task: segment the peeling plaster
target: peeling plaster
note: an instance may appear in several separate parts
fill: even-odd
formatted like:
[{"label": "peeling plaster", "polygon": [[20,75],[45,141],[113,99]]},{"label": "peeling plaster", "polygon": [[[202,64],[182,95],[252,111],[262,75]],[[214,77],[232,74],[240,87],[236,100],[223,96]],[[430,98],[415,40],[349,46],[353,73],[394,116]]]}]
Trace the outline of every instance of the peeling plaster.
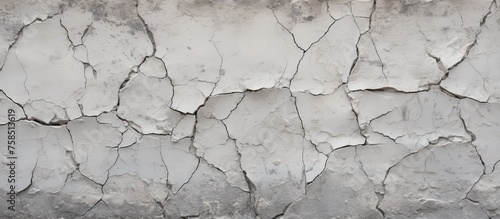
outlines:
[{"label": "peeling plaster", "polygon": [[[472,2],[450,1],[341,0],[253,1],[155,1],[137,0],[115,1],[6,1],[0,3],[3,22],[0,26],[0,127],[0,139],[9,140],[9,127],[16,126],[16,155],[15,212],[9,210],[10,202],[0,202],[1,217],[10,218],[322,218],[499,218],[500,213],[498,180],[500,111],[497,83],[500,15],[496,1],[482,0]],[[7,148],[3,148],[0,175],[7,177],[11,172]],[[0,191],[4,194],[11,190],[7,178],[0,180]]]}]

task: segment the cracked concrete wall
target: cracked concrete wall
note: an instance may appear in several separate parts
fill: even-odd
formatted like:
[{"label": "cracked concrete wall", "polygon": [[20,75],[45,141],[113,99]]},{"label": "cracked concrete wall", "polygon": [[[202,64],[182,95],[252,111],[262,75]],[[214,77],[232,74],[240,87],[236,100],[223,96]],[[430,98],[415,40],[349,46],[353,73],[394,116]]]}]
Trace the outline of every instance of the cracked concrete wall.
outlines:
[{"label": "cracked concrete wall", "polygon": [[500,218],[500,83],[500,5],[494,0],[220,0],[88,0],[1,0],[0,7],[0,133],[2,155],[0,168],[1,218],[364,218]]}]

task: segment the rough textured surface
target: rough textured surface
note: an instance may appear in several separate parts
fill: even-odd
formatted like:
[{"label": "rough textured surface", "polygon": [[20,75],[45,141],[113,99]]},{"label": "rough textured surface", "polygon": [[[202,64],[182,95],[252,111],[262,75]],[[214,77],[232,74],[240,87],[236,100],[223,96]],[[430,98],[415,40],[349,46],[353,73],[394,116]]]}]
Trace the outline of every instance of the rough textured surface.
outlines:
[{"label": "rough textured surface", "polygon": [[498,2],[494,0],[455,1],[449,0],[100,0],[1,0],[0,5],[0,136],[2,143],[0,162],[0,218],[228,218],[247,219],[366,218],[500,218],[500,70],[500,14]]}]

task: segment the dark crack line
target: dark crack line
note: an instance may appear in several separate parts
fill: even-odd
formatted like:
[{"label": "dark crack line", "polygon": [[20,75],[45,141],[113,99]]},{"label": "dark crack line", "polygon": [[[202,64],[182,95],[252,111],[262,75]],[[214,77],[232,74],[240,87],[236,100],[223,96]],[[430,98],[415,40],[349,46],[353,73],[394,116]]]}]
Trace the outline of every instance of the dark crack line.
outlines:
[{"label": "dark crack line", "polygon": [[92,206],[82,215],[79,217],[83,218],[93,209],[99,204],[99,202],[103,201],[104,202],[102,199],[102,198],[99,200]]},{"label": "dark crack line", "polygon": [[[428,145],[406,155],[402,158],[395,164],[391,166],[387,169],[383,180],[382,181],[382,187],[385,193],[386,185],[386,181],[389,174],[392,169],[397,166],[404,160],[410,156],[417,154],[423,150],[428,150],[429,145]],[[384,199],[385,194],[381,194],[379,195],[382,197],[380,197],[376,207],[378,210],[380,207],[380,205]]]},{"label": "dark crack line", "polygon": [[[478,36],[482,33],[482,29],[484,25],[486,22],[487,17],[491,15],[493,13],[492,10],[492,9],[495,4],[495,0],[493,0],[490,5],[489,10],[482,18],[479,24],[479,30],[477,34],[475,36],[475,40],[470,44],[466,47],[466,50],[463,57],[456,63],[448,68],[448,72],[459,65],[460,64],[468,57],[470,52],[475,45],[477,45]],[[444,80],[447,78],[448,74],[447,74],[440,80],[439,84]]]},{"label": "dark crack line", "polygon": [[87,36],[88,32],[92,26],[94,21],[92,19],[92,22],[88,25],[87,26],[82,35],[80,38],[80,39],[82,43],[81,45],[85,46],[84,43],[84,38]]},{"label": "dark crack line", "polygon": [[196,167],[194,171],[192,172],[190,177],[189,177],[188,181],[182,184],[177,190],[176,192],[172,191],[174,195],[177,195],[182,188],[189,183],[198,169],[200,165],[201,161],[200,162],[200,158],[197,157],[198,162]]},{"label": "dark crack line", "polygon": [[458,116],[460,119],[462,123],[464,130],[470,135],[472,140],[471,140],[470,144],[472,148],[473,147],[480,160],[483,167],[483,171],[480,177],[476,180],[472,186],[466,194],[464,198],[462,198],[462,200],[466,199],[479,181],[486,175],[486,166],[484,161],[476,146],[472,143],[476,140],[476,135],[471,131],[468,128],[466,124],[466,121],[463,119],[461,110],[462,109],[457,106],[458,112]]},{"label": "dark crack line", "polygon": [[242,102],[246,95],[246,92],[243,92],[243,94],[241,98],[236,104],[234,108],[230,110],[230,111],[226,117],[219,120],[226,126],[226,130],[227,132],[229,137],[229,132],[226,125],[223,121],[229,118],[232,114],[238,107]]},{"label": "dark crack line", "polygon": [[[23,105],[20,104],[16,102],[10,97],[6,94],[4,90],[0,89],[0,92],[4,94],[4,96],[8,99],[13,103],[19,107],[21,108],[23,114],[25,119],[27,119],[27,116],[24,109]],[[24,118],[19,118],[21,119],[17,120],[18,121]]]},{"label": "dark crack line", "polygon": [[[199,110],[204,107],[209,99],[212,95],[221,79],[223,70],[222,68],[223,66],[224,60],[223,56],[219,50],[217,46],[213,40],[212,40],[214,36],[212,36],[211,40],[210,40],[214,46],[221,60],[220,62],[219,69],[219,76],[216,82],[212,82],[204,81],[203,82],[209,83],[213,83],[214,85],[209,95],[205,97],[204,103],[197,107],[197,109],[192,113],[185,113],[188,114],[195,115],[195,118],[197,115]],[[173,103],[173,101],[174,93],[172,96],[171,103]]]},{"label": "dark crack line", "polygon": [[300,65],[305,55],[305,52],[303,52],[301,57],[298,62],[296,66],[296,70],[290,79],[289,82],[288,88],[290,88],[292,83],[293,83],[294,78],[295,78],[298,73]]},{"label": "dark crack line", "polygon": [[41,148],[37,157],[37,159],[34,167],[32,171],[31,172],[30,182],[27,187],[17,192],[17,195],[19,195],[23,192],[26,191],[32,186],[33,182],[34,174],[38,164],[38,158],[43,150],[44,146],[43,147],[43,142],[41,142],[42,146],[42,148]]},{"label": "dark crack line", "polygon": [[302,177],[301,184],[304,189],[303,194],[301,195],[305,195],[305,188],[307,184],[306,175],[306,171],[304,157],[305,148],[304,147],[304,141],[306,137],[306,131],[304,127],[304,123],[299,111],[297,101],[297,97],[293,96],[293,94],[290,90],[291,100],[293,103],[299,119],[302,131],[302,143],[301,141],[302,147],[302,152],[301,156],[302,160]]},{"label": "dark crack line", "polygon": [[[6,55],[9,54],[11,49],[18,43],[20,36],[22,36],[24,29],[34,23],[39,22],[44,22],[48,20],[53,18],[55,16],[59,15],[63,13],[62,9],[61,11],[52,15],[48,16],[44,19],[38,18],[36,18],[31,22],[23,26],[17,33],[13,43],[10,44],[7,50]],[[6,58],[0,67],[0,71],[2,71],[7,59]]]},{"label": "dark crack line", "polygon": [[[354,156],[355,161],[359,163],[360,167],[360,168],[369,181],[371,182],[374,187],[374,193],[378,198],[378,194],[375,190],[375,184],[371,178],[369,176],[364,168],[363,162],[360,160],[362,160],[360,156],[359,157],[358,148],[360,146],[357,146],[353,149],[355,149],[355,158]],[[379,207],[378,202],[375,207],[384,218],[385,218],[385,212]]]},{"label": "dark crack line", "polygon": [[368,32],[368,35],[370,39],[376,54],[377,54],[377,56],[381,64],[381,71],[386,81],[388,87],[389,82],[386,73],[385,75],[385,70],[384,66],[385,66],[384,62],[383,62],[381,57],[379,53],[374,40],[372,36]]},{"label": "dark crack line", "polygon": [[160,152],[160,156],[163,164],[165,166],[166,172],[166,182],[165,182],[168,186],[169,173],[167,165],[163,156],[162,149],[161,144],[162,146],[162,140],[163,139],[159,138],[160,142],[160,146],[159,148]]},{"label": "dark crack line", "polygon": [[251,180],[248,176],[247,172],[246,171],[243,167],[241,161],[242,156],[239,146],[238,148],[238,143],[237,139],[231,138],[227,126],[223,120],[222,119],[222,124],[223,124],[228,135],[228,139],[235,141],[236,151],[238,155],[238,163],[243,174],[245,181],[247,184],[249,191],[248,191],[252,205],[252,208],[257,218],[258,216],[257,205],[258,200],[255,198],[258,196],[258,192],[257,187]]},{"label": "dark crack line", "polygon": [[67,28],[63,25],[62,20],[63,19],[59,19],[60,26],[64,29],[66,33],[66,37],[69,42],[70,42],[70,46],[69,46],[71,49],[71,46],[75,46],[73,42],[70,38],[69,36],[69,32]]},{"label": "dark crack line", "polygon": [[68,125],[64,126],[66,130],[67,130],[70,137],[70,138],[72,145],[72,151],[68,151],[66,152],[71,152],[71,154],[70,158],[74,165],[75,165],[77,171],[78,170],[79,170],[80,165],[81,164],[76,161],[75,147],[74,149],[74,147],[75,145],[73,137],[71,130],[66,126]]},{"label": "dark crack line", "polygon": [[[327,164],[329,157],[330,154],[325,154],[321,152],[318,151],[317,149],[317,145],[316,145],[311,142],[311,144],[313,144],[317,151],[322,154],[326,156],[327,158],[324,163],[322,171],[317,175],[308,183],[307,182],[306,188],[313,183],[325,172],[327,165]],[[305,195],[307,195],[307,188],[306,191]]]},{"label": "dark crack line", "polygon": [[481,101],[468,96],[464,96],[457,94],[454,93],[448,90],[444,87],[443,86],[439,86],[440,91],[451,97],[456,99],[463,100],[461,99],[466,99],[471,100],[478,103],[488,103],[490,97],[485,101]]},{"label": "dark crack line", "polygon": [[280,22],[273,9],[269,7],[268,7],[272,12],[278,24],[289,33],[292,37],[293,41],[297,48],[298,48],[304,52],[308,49],[304,49],[297,43],[295,35],[287,28]]},{"label": "dark crack line", "polygon": [[[330,31],[331,27],[339,20],[343,18],[343,17],[339,19],[335,19],[329,14],[328,10],[329,6],[327,1],[327,11],[333,21],[328,27],[326,31],[317,40],[313,42],[305,49],[299,46],[297,42],[294,34],[280,22],[273,9],[269,8],[272,12],[278,24],[288,32],[292,37],[294,44],[295,42],[296,47],[300,49],[302,51],[302,55],[297,64],[296,69],[292,77],[289,81],[289,85],[284,88],[289,88],[298,72],[300,64],[304,57],[307,51],[314,45],[324,38],[326,34]],[[282,79],[284,73],[283,73],[281,77]]]},{"label": "dark crack line", "polygon": [[149,28],[149,27],[145,21],[142,17],[139,12],[139,0],[137,0],[136,7],[137,15],[141,23],[144,27],[149,38],[152,44],[153,48],[153,52],[150,56],[150,57],[154,56],[157,50],[156,45],[156,44],[153,33],[152,32]]},{"label": "dark crack line", "polygon": [[462,123],[462,125],[465,131],[471,136],[471,142],[470,140],[471,145],[476,139],[476,135],[473,132],[469,130],[464,119],[463,120],[461,109],[459,106],[453,106],[456,107],[458,111],[457,115],[461,121]]},{"label": "dark crack line", "polygon": [[351,107],[350,106],[352,112],[356,118],[356,121],[358,125],[359,129],[359,134],[365,138],[364,144],[366,145],[368,140],[368,137],[363,133],[366,132],[366,126],[368,126],[368,124],[365,125],[365,128],[361,127],[359,117],[359,115],[357,111],[356,113],[354,100],[349,94],[349,92],[346,92],[350,103]]}]

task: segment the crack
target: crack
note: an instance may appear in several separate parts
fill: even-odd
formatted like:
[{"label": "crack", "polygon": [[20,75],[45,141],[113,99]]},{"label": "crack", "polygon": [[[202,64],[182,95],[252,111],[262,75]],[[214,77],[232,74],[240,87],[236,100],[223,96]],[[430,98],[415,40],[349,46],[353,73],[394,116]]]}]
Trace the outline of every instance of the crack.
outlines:
[{"label": "crack", "polygon": [[22,112],[24,116],[25,117],[22,117],[18,120],[17,121],[24,119],[27,119],[27,116],[24,109],[24,106],[16,102],[10,97],[6,94],[4,90],[0,89],[0,92],[8,99],[13,103],[19,107],[20,109],[21,107]]},{"label": "crack", "polygon": [[98,205],[101,201],[104,202],[102,199],[102,198],[99,200],[92,206],[82,215],[81,214],[81,218],[85,218],[86,215]]},{"label": "crack", "polygon": [[[44,141],[40,141],[41,145],[42,145],[39,151],[38,152],[36,160],[35,165],[31,173],[30,181],[29,185],[25,188],[21,190],[18,192],[16,193],[19,195],[23,192],[29,189],[33,183],[34,173],[38,165],[39,158],[43,151],[45,146],[43,142]],[[49,132],[48,130],[47,132],[43,138],[46,138]]]},{"label": "crack", "polygon": [[59,19],[60,23],[59,21],[61,27],[65,30],[66,34],[66,37],[67,39],[70,43],[71,44],[70,47],[73,46],[74,46],[74,44],[72,40],[71,40],[69,36],[69,32],[67,28],[63,25],[62,20],[63,19]]},{"label": "crack", "polygon": [[[16,51],[14,51],[14,52],[16,59],[21,67],[26,77],[23,83],[23,85],[25,89],[28,94],[28,96],[31,96],[29,91],[26,86],[26,83],[28,79],[28,74],[27,74],[25,69],[20,60],[19,59],[19,58]],[[1,68],[0,70],[1,72]]]},{"label": "crack", "polygon": [[495,165],[494,163],[492,170],[492,174],[495,170],[497,165],[498,163],[499,165],[500,161],[499,159],[496,163],[495,161]]},{"label": "crack", "polygon": [[176,192],[174,192],[172,191],[174,195],[177,195],[180,190],[187,184],[189,183],[194,175],[198,169],[200,165],[201,161],[200,162],[200,158],[198,158],[198,162],[196,167],[194,171],[192,172],[190,177],[189,177],[188,181],[184,183],[180,186]]},{"label": "crack", "polygon": [[120,157],[120,148],[118,147],[116,148],[117,152],[117,155],[115,160],[113,164],[108,168],[106,172],[107,172],[107,174],[105,182],[101,184],[98,183],[89,178],[89,179],[98,184],[101,185],[101,191],[103,195],[104,193],[103,189],[108,180],[109,180],[110,176],[110,170],[115,166],[117,162]]},{"label": "crack", "polygon": [[[329,154],[325,154],[321,152],[317,149],[317,145],[316,145],[311,142],[315,147],[316,151],[318,151],[318,153],[320,153],[326,156],[328,158],[325,161],[322,171],[316,176],[308,183],[307,183],[306,187],[310,185],[311,184],[323,174],[326,169],[328,160],[329,158]],[[304,195],[307,195],[307,190],[306,188],[306,194]]]},{"label": "crack", "polygon": [[[491,15],[493,13],[492,10],[495,4],[495,0],[493,0],[490,4],[489,11],[484,15],[480,21],[479,26],[479,30],[477,34],[474,36],[475,40],[470,44],[466,47],[466,50],[463,57],[456,63],[448,68],[448,72],[459,65],[460,64],[468,57],[470,52],[475,45],[477,45],[478,36],[482,33],[482,29],[486,21],[487,17]],[[440,84],[448,75],[447,73],[439,82],[438,84]],[[461,19],[462,18],[461,13],[459,10],[460,14]]]},{"label": "crack", "polygon": [[[49,122],[45,122],[37,118],[31,117],[26,120],[31,119],[40,123],[47,125],[57,126],[61,126],[66,124],[70,121],[66,113],[66,118],[59,118],[57,117],[59,116],[55,115],[51,118]],[[67,113],[67,108],[55,103],[51,101],[48,101],[44,99],[39,99],[31,100],[31,99],[24,105],[32,105],[33,103],[38,101],[43,102],[49,105],[53,105],[58,107],[62,109]]]},{"label": "crack", "polygon": [[27,187],[17,192],[16,194],[19,195],[23,192],[27,190],[31,187],[33,183],[34,173],[37,167],[38,163],[38,157],[40,157],[40,155],[43,150],[44,146],[43,141],[41,142],[42,146],[37,157],[37,159],[34,167],[32,171],[31,172],[30,182]]},{"label": "crack", "polygon": [[[469,58],[468,61],[468,62],[470,65],[474,70],[481,78],[482,82],[482,87],[484,90],[484,91],[488,92],[488,90],[485,86],[485,79],[483,75],[481,75],[481,73],[476,67],[470,60]],[[488,102],[490,100],[491,96],[491,94],[490,94],[485,102]]]},{"label": "crack", "polygon": [[[336,23],[336,21],[343,19],[343,18],[336,20],[332,18],[334,20],[329,26],[322,36],[320,37],[315,41],[306,49],[305,50],[301,49],[303,52],[303,53],[297,64],[296,70],[289,82],[288,86],[284,87],[289,89],[291,85],[299,70],[299,67],[302,61],[305,56],[306,52],[309,51],[310,48],[317,43],[326,36],[326,35],[330,30],[332,26]],[[281,79],[283,76],[282,74]]]},{"label": "crack", "polygon": [[377,1],[378,0],[373,0],[372,8],[370,14],[368,18],[369,20],[369,27],[367,32],[371,30],[372,28],[373,15],[374,15],[376,11]]},{"label": "crack", "polygon": [[[215,31],[210,40],[214,46],[221,60],[220,62],[219,69],[219,76],[216,82],[202,81],[203,82],[209,83],[213,83],[214,85],[209,95],[205,97],[204,103],[199,106],[198,107],[193,113],[185,113],[187,114],[191,114],[196,116],[199,110],[204,107],[209,99],[212,95],[221,79],[222,75],[224,71],[222,68],[224,61],[223,55],[220,52],[217,46],[213,40],[214,35],[215,37]],[[173,93],[171,100],[171,104],[173,103],[173,99],[174,95]],[[195,125],[197,124],[197,120],[196,119]]]},{"label": "crack", "polygon": [[399,90],[399,89],[392,87],[391,87],[385,86],[387,87],[373,88],[369,88],[353,89],[348,92],[352,92],[361,91],[380,92],[394,92],[405,93],[409,94],[414,93],[414,94],[419,93],[426,92],[431,90],[431,86],[429,86],[425,89],[412,91]]},{"label": "crack", "polygon": [[81,164],[77,162],[75,158],[76,158],[75,150],[74,145],[75,145],[74,142],[73,136],[70,129],[69,129],[66,124],[66,126],[65,127],[68,132],[68,134],[69,134],[72,145],[72,149],[74,150],[70,151],[66,151],[68,152],[66,153],[71,152],[71,154],[70,158],[73,164],[75,165],[77,171],[78,169],[79,171],[80,165]]},{"label": "crack", "polygon": [[295,35],[287,28],[281,23],[275,13],[275,12],[272,8],[268,7],[272,12],[278,24],[289,33],[292,37],[293,41],[297,48],[298,48],[304,52],[308,49],[304,49],[297,43]]},{"label": "crack", "polygon": [[345,146],[341,146],[333,149],[328,153],[328,155],[338,150],[342,150],[342,149],[354,147],[358,146],[360,145],[343,145]]},{"label": "crack", "polygon": [[68,120],[61,120],[54,122],[51,121],[55,118],[57,117],[55,115],[51,120],[49,123],[45,122],[37,118],[28,118],[17,120],[20,121],[27,121],[34,122],[40,125],[52,127],[60,127],[65,125],[70,121]]},{"label": "crack", "polygon": [[469,190],[466,194],[464,198],[462,198],[462,201],[468,197],[470,193],[478,182],[486,175],[486,166],[484,161],[476,146],[472,143],[476,140],[476,135],[471,131],[468,128],[465,121],[462,116],[461,108],[457,106],[456,108],[458,109],[458,116],[460,119],[462,123],[463,127],[467,133],[471,136],[471,139],[470,146],[473,147],[483,167],[483,170],[481,176],[477,179]]},{"label": "crack", "polygon": [[141,23],[144,27],[149,38],[152,44],[153,48],[153,53],[148,57],[150,57],[154,56],[157,50],[156,46],[156,42],[155,42],[153,33],[152,32],[149,28],[149,27],[145,21],[140,14],[139,11],[138,6],[139,8],[139,0],[137,0],[136,7],[137,15]]},{"label": "crack", "polygon": [[[357,111],[355,109],[354,104],[355,106],[354,99],[349,95],[347,95],[348,98],[351,106],[351,110],[354,115],[355,115],[356,119],[359,129],[359,134],[365,138],[364,144],[366,145],[368,140],[368,137],[364,134],[366,131],[366,126],[368,126],[368,124],[367,123],[363,129],[360,124],[359,115]],[[348,94],[349,94],[349,92],[345,92]],[[369,122],[370,123],[372,120]]]},{"label": "crack", "polygon": [[[227,182],[229,186],[240,190],[243,192],[247,193],[251,193],[248,191],[246,191],[241,188],[240,187],[231,185],[227,180],[227,176],[226,173],[231,170],[225,171],[224,171],[218,167],[209,162],[203,157],[199,157],[199,159],[200,159],[206,163],[209,167],[213,168],[218,171],[224,174],[226,182]],[[241,167],[241,162],[237,162],[240,164],[240,169]],[[231,140],[233,139],[229,139],[227,140]]]},{"label": "crack", "polygon": [[[288,86],[288,88],[290,88],[293,81],[297,74],[299,70],[299,67],[305,55],[305,51],[303,51],[302,55],[298,62],[296,66],[296,69],[294,73],[289,81]],[[282,74],[281,79],[283,76]]]},{"label": "crack", "polygon": [[295,202],[291,202],[293,203],[288,203],[290,204],[286,205],[283,211],[283,213],[277,215],[272,218],[273,219],[282,219],[286,218],[284,217],[286,213]]},{"label": "crack", "polygon": [[200,216],[200,214],[193,214],[195,215],[191,215],[181,216],[180,219],[198,219]]},{"label": "crack", "polygon": [[[136,7],[136,9],[137,15],[141,23],[144,27],[148,36],[148,37],[152,44],[153,48],[153,52],[151,55],[144,57],[142,61],[137,65],[138,67],[144,63],[147,59],[148,58],[150,58],[154,56],[156,52],[156,43],[154,39],[153,34],[149,28],[147,24],[141,16],[138,9],[139,1],[140,0],[137,0]],[[120,105],[120,93],[122,89],[126,87],[128,83],[135,74],[137,74],[138,73],[133,70],[131,70],[128,75],[126,79],[120,84],[118,92],[118,99],[117,103],[113,108],[113,110],[117,110]],[[186,114],[171,108],[172,103],[172,99],[174,95],[174,86],[172,81],[169,77],[170,80],[169,80],[172,86],[172,97],[171,99],[169,108],[182,114]],[[90,24],[85,31],[84,36],[87,31],[90,26]],[[164,61],[160,59],[163,63],[165,67],[167,71]],[[168,77],[168,70],[167,73],[166,77]],[[82,38],[83,40],[83,35]]]},{"label": "crack", "polygon": [[[456,110],[458,111],[457,115],[461,121],[464,129],[471,137],[471,142],[470,140],[471,145],[476,139],[476,135],[473,132],[469,130],[464,119],[463,120],[461,109],[459,106],[453,106],[458,109]],[[475,147],[473,148],[476,148],[476,152],[477,150],[477,148]],[[479,153],[478,155],[480,156]],[[482,162],[482,159],[481,160]],[[484,162],[483,163],[484,165]]]},{"label": "crack", "polygon": [[161,155],[163,154],[162,151],[162,146],[161,148],[162,143],[161,138],[159,138],[160,142],[160,148],[159,146],[160,151],[160,155],[162,162],[165,167],[166,171],[166,185],[168,185],[169,173],[170,173],[169,171],[166,163],[163,156]]},{"label": "crack", "polygon": [[308,51],[312,46],[316,44],[322,39],[323,39],[330,30],[333,25],[338,21],[344,18],[343,16],[342,18],[335,20],[334,18],[334,21],[329,25],[327,29],[320,38],[317,39],[319,40],[314,41],[304,52],[304,53]]},{"label": "crack", "polygon": [[[358,30],[360,34],[359,35],[355,46],[356,48],[356,57],[353,61],[350,68],[349,73],[347,77],[347,81],[345,82],[348,82],[349,78],[351,75],[360,57],[359,46],[359,44],[361,37],[364,33],[361,33],[361,29],[359,27],[358,22],[357,24],[356,19],[353,19],[355,24],[356,24]],[[351,11],[351,15],[353,12],[351,7],[349,7]]]},{"label": "crack", "polygon": [[154,201],[161,209],[162,214],[163,218],[168,218],[165,211],[165,204],[168,197],[162,202],[164,203],[157,201],[157,200],[153,198]]},{"label": "crack", "polygon": [[[173,79],[169,76],[168,72],[168,70],[165,78],[168,78],[168,80],[172,88],[172,95],[170,99],[170,103],[168,107],[173,110],[182,114],[185,114],[177,110],[172,108],[173,100],[173,99],[175,96],[175,86],[173,82]],[[161,58],[162,62],[164,61]],[[165,67],[166,69],[166,64]]]},{"label": "crack", "polygon": [[[355,18],[359,16],[354,15],[352,8],[351,2],[346,3],[350,10],[354,23],[355,23],[360,34],[356,43],[356,57],[351,66],[348,77],[347,78],[351,75],[358,60],[359,60],[360,54],[358,45],[359,45],[360,40],[363,35],[368,34],[370,38],[375,49],[376,50],[375,44],[370,34],[368,33],[371,29],[372,22],[372,18],[376,8],[376,0],[373,1],[373,2],[371,11],[369,17],[364,17],[369,19],[369,25],[368,30],[364,31],[366,32],[361,32],[361,30]],[[387,78],[385,75],[383,67],[384,65],[380,58],[380,56],[378,56],[380,61],[381,63],[382,71],[387,82]],[[378,51],[377,54],[378,55]]]},{"label": "crack", "polygon": [[[298,48],[302,51],[302,55],[297,64],[296,69],[292,77],[289,81],[288,86],[285,86],[285,88],[290,88],[291,84],[298,72],[300,64],[304,57],[306,52],[314,45],[319,42],[322,38],[324,38],[326,34],[330,31],[331,27],[336,23],[336,21],[343,19],[345,17],[343,17],[339,19],[335,19],[330,15],[328,9],[329,9],[328,0],[327,3],[327,12],[333,21],[328,27],[326,31],[317,40],[313,42],[305,49],[298,45],[295,35],[287,28],[280,22],[273,9],[268,7],[272,12],[278,24],[288,32],[292,37],[293,41],[297,48]],[[283,79],[284,71],[278,81],[279,83],[280,79]]]},{"label": "crack", "polygon": [[[86,211],[84,215],[81,216],[81,218],[85,218],[86,215],[93,209],[101,202],[112,212],[114,213],[114,212],[101,197],[101,199],[96,202],[91,208]],[[124,217],[118,216],[119,218],[123,218]]]},{"label": "crack", "polygon": [[[488,214],[489,210],[487,209],[485,209],[485,208],[479,201],[473,200],[467,197],[463,199],[459,202],[459,203],[465,200],[467,200],[478,205],[479,205],[479,206],[481,210],[484,214],[486,216],[490,215]],[[488,219],[493,219],[492,217],[488,217]]]},{"label": "crack", "polygon": [[85,35],[86,37],[88,32],[92,26],[94,21],[92,20],[90,24],[88,25],[87,26],[82,35],[80,38],[80,39],[82,43],[81,45],[84,45],[85,47],[84,42]]},{"label": "crack", "polygon": [[466,99],[471,100],[478,103],[488,103],[488,102],[491,97],[491,96],[485,101],[481,101],[468,96],[463,96],[458,94],[452,93],[453,92],[447,90],[445,87],[439,86],[440,91],[451,97],[456,99],[463,100],[461,99]]},{"label": "crack", "polygon": [[355,17],[353,14],[352,7],[348,6],[350,9],[351,14],[357,27],[359,32],[360,32],[360,35],[356,44],[356,50],[357,56],[355,60],[354,60],[352,64],[349,72],[349,76],[351,75],[357,62],[358,61],[360,56],[359,47],[358,47],[361,37],[366,34],[370,39],[371,43],[380,62],[381,66],[381,71],[385,79],[387,84],[389,84],[389,82],[386,74],[385,73],[385,68],[384,70],[385,65],[378,51],[377,47],[373,38],[370,33],[369,33],[372,28],[372,26],[373,16],[376,10],[377,1],[375,0],[373,2],[371,11],[369,17],[368,16],[369,21],[369,25],[368,30],[362,33],[361,34],[361,29],[360,29],[358,24],[354,18]]},{"label": "crack", "polygon": [[[296,47],[302,51],[302,55],[298,62],[296,66],[296,70],[293,75],[289,82],[288,87],[290,87],[293,79],[298,72],[299,66],[301,62],[305,55],[305,51],[306,53],[307,49],[303,49],[303,48],[299,46],[297,42],[294,34],[280,22],[273,9],[269,7],[268,7],[272,12],[274,17],[275,17],[277,23],[290,34]],[[283,78],[285,71],[283,71],[280,77],[277,81],[277,84]],[[282,40],[286,41],[285,39]],[[288,66],[288,63],[287,64]]]},{"label": "crack", "polygon": [[381,71],[385,79],[387,84],[389,84],[389,82],[387,76],[386,76],[384,67],[385,65],[382,60],[380,55],[379,54],[379,53],[374,40],[372,36],[368,32],[368,35],[370,39],[376,54],[377,54],[377,56],[381,64]]},{"label": "crack", "polygon": [[[439,69],[444,73],[444,75],[437,84],[439,84],[448,77],[449,73],[448,69],[445,67],[443,63],[439,57],[435,56],[428,52],[426,52],[429,57],[435,60],[436,64],[437,64]],[[432,85],[436,85],[434,84],[429,84]]]},{"label": "crack", "polygon": [[[355,149],[355,158],[354,156],[355,161],[359,162],[360,166],[360,168],[369,181],[371,182],[374,187],[374,193],[378,198],[378,196],[383,194],[380,194],[375,190],[375,184],[371,178],[369,176],[364,168],[363,162],[361,161],[361,157],[359,156],[358,149],[359,146],[357,146],[353,149]],[[379,197],[379,199],[375,207],[377,211],[381,214],[384,219],[385,217],[385,212],[381,209],[379,205],[380,199]]]},{"label": "crack", "polygon": [[[256,201],[256,196],[258,196],[258,191],[256,185],[252,182],[248,176],[247,172],[244,170],[243,169],[243,174],[244,178],[248,185],[249,189],[250,200],[252,204],[252,208],[257,219],[259,216],[259,214],[257,209],[258,201],[257,199]],[[239,154],[239,151],[238,152]]]},{"label": "crack", "polygon": [[[373,130],[373,127],[371,131],[374,133],[382,135],[382,136],[387,138],[391,140],[396,143],[397,143],[397,140],[402,137],[406,135],[397,136],[396,138],[395,138],[383,133],[379,131]],[[427,134],[429,133],[424,133]],[[389,111],[388,113],[390,113]]]},{"label": "crack", "polygon": [[[117,111],[120,105],[120,95],[123,89],[127,86],[129,82],[132,78],[132,77],[136,75],[137,73],[131,70],[128,74],[127,78],[120,84],[117,94],[117,103],[112,109],[112,111]],[[123,120],[126,121],[125,119],[119,117],[117,113],[117,117],[118,117]],[[146,58],[143,58],[145,59],[141,62],[144,62]],[[132,123],[131,120],[130,122]],[[128,120],[127,122],[129,122]],[[140,127],[139,125],[138,127]],[[141,131],[140,133],[142,133]]]},{"label": "crack", "polygon": [[483,167],[483,170],[481,175],[473,184],[469,190],[462,199],[461,201],[462,201],[467,198],[470,200],[473,200],[468,198],[469,195],[472,191],[476,185],[486,174],[486,167],[484,162],[479,152],[478,151],[476,146],[472,145],[471,145],[474,149],[480,160]]},{"label": "crack", "polygon": [[306,185],[307,185],[306,175],[306,171],[304,157],[305,150],[304,145],[304,141],[306,137],[306,131],[304,127],[304,123],[302,118],[301,118],[297,103],[297,97],[293,96],[293,93],[289,90],[291,97],[292,99],[293,97],[293,103],[299,119],[302,130],[302,156],[301,154],[302,160],[302,174],[301,187],[305,188],[304,189],[303,194],[301,195],[305,195],[305,189]]},{"label": "crack", "polygon": [[74,169],[76,170],[72,170],[74,171],[72,172],[67,175],[66,174],[66,179],[64,181],[63,187],[62,188],[66,187],[66,183],[68,182],[69,178],[73,176],[73,172],[74,173],[78,170]]},{"label": "crack", "polygon": [[464,21],[460,8],[458,10],[459,17],[460,15],[461,24],[460,28],[462,28],[464,24]]},{"label": "crack", "polygon": [[[248,192],[250,196],[250,200],[252,204],[252,208],[257,219],[258,217],[257,202],[256,197],[258,196],[258,192],[257,187],[249,178],[247,173],[243,167],[241,161],[242,156],[238,146],[237,147],[238,140],[230,137],[229,132],[227,126],[223,120],[221,120],[222,124],[223,124],[228,135],[228,140],[233,140],[235,143],[236,147],[236,151],[238,155],[238,163],[243,174],[245,181],[247,184],[249,190]],[[236,106],[235,109],[237,108]]]},{"label": "crack", "polygon": [[[383,180],[382,181],[382,186],[384,193],[385,193],[386,185],[385,183],[391,169],[397,166],[404,160],[408,157],[412,155],[416,154],[425,149],[427,149],[428,146],[420,148],[416,151],[410,153],[401,158],[397,163],[391,166],[387,169]],[[381,209],[382,213],[383,211],[380,207],[380,205],[384,199],[385,194],[384,194],[382,193],[376,193],[379,195],[379,199],[377,204],[376,207],[377,209]]]},{"label": "crack", "polygon": [[[29,23],[24,25],[18,32],[14,40],[9,46],[7,50],[6,54],[9,54],[12,48],[18,43],[20,36],[22,36],[24,29],[34,23],[39,22],[44,22],[48,20],[53,18],[55,16],[59,15],[63,13],[63,12],[62,8],[61,11],[49,16],[48,16],[44,19],[38,18],[38,17]],[[6,58],[0,67],[0,71],[2,71],[4,66],[6,62]]]},{"label": "crack", "polygon": [[237,109],[242,102],[246,95],[246,92],[243,92],[243,96],[241,98],[237,103],[234,108],[230,110],[230,111],[226,117],[221,119],[220,121],[223,123],[226,128],[226,131],[228,134],[229,137],[229,132],[226,125],[223,121],[229,118],[233,112]]}]

